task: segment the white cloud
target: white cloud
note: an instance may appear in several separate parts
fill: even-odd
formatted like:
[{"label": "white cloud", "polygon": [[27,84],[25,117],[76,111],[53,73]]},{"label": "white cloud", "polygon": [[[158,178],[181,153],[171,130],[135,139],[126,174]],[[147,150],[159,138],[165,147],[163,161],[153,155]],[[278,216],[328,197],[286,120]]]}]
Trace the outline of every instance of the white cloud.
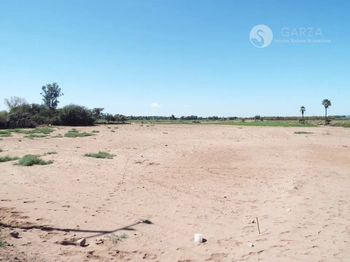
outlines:
[{"label": "white cloud", "polygon": [[184,106],[185,108],[189,107],[189,105],[185,104]]},{"label": "white cloud", "polygon": [[159,108],[162,106],[160,105],[159,104],[154,102],[155,103],[151,103],[150,107],[155,108]]}]

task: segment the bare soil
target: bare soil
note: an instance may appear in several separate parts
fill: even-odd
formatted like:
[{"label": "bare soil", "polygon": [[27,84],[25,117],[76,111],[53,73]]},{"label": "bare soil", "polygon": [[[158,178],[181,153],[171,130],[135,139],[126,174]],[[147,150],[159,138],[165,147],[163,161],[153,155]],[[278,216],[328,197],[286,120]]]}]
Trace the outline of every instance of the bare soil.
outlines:
[{"label": "bare soil", "polygon": [[[78,138],[53,138],[59,134],[63,135],[72,128],[64,127],[57,128],[48,138],[25,139],[19,133],[0,141],[1,155],[20,156],[27,154],[41,155],[43,159],[55,161],[50,165],[26,167],[13,165],[16,161],[0,163],[0,221],[3,226],[0,230],[0,239],[8,245],[0,248],[0,261],[11,261],[199,261],[349,261],[350,251],[350,129],[330,127],[304,128],[220,126],[210,125],[151,125],[132,124],[113,126],[101,126],[77,129],[86,132],[100,130],[94,136]],[[113,159],[100,159],[85,157],[84,153],[96,153],[103,150],[116,155]],[[61,245],[62,241],[74,241],[85,237],[87,246]],[[194,243],[193,238],[195,233],[201,233],[205,239],[204,243]],[[8,235],[11,230],[19,231],[19,239]],[[307,131],[313,134],[293,134],[297,131]],[[118,241],[116,237],[124,234],[128,237]],[[257,226],[257,216],[260,224],[260,235]],[[54,150],[57,154],[44,155]],[[147,218],[152,224],[143,223]]]}]

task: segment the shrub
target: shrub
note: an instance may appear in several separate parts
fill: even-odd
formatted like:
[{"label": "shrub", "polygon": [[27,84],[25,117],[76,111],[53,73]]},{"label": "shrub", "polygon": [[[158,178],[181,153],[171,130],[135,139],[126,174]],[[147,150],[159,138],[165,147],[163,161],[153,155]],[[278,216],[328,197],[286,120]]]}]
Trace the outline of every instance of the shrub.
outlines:
[{"label": "shrub", "polygon": [[94,125],[95,120],[91,111],[91,110],[88,109],[82,106],[72,104],[64,107],[59,111],[60,117],[60,123],[61,125],[70,126],[90,126]]},{"label": "shrub", "polygon": [[87,153],[83,155],[87,157],[98,158],[103,158],[112,159],[115,155],[107,153],[109,152],[104,152],[100,151],[97,153]]},{"label": "shrub", "polygon": [[0,162],[6,162],[20,159],[17,157],[3,156],[5,157],[0,157]]},{"label": "shrub", "polygon": [[45,161],[37,156],[35,155],[29,155],[31,154],[23,156],[21,159],[19,159],[18,165],[23,166],[43,165],[53,164],[53,161]]},{"label": "shrub", "polygon": [[80,133],[77,129],[74,128],[70,130],[63,136],[71,138],[82,137],[91,136],[94,134],[84,132]]}]

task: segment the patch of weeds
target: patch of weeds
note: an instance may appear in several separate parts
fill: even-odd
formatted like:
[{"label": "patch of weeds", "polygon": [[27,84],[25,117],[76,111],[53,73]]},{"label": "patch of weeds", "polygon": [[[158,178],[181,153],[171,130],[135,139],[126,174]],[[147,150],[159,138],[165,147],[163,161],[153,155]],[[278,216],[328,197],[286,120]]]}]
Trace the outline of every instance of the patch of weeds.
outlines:
[{"label": "patch of weeds", "polygon": [[37,138],[45,137],[48,135],[38,134],[31,134],[23,137],[26,138],[32,139]]},{"label": "patch of weeds", "polygon": [[54,131],[54,129],[52,128],[37,128],[33,129],[14,129],[4,130],[0,131],[0,137],[7,137],[11,136],[12,133],[23,134],[29,135],[38,134],[43,134],[47,135]]},{"label": "patch of weeds", "polygon": [[127,238],[129,237],[125,234],[119,235],[115,235],[117,234],[111,233],[113,234],[106,236],[111,239],[113,243],[117,243],[122,241]]},{"label": "patch of weeds", "polygon": [[141,223],[149,224],[153,224],[150,220],[146,219],[144,220],[140,220],[143,222]]},{"label": "patch of weeds", "polygon": [[18,142],[22,142],[23,141],[19,139]]},{"label": "patch of weeds", "polygon": [[101,132],[97,130],[93,130],[92,133],[99,133]]},{"label": "patch of weeds", "polygon": [[114,159],[112,158],[116,155],[110,154],[108,152],[104,152],[100,151],[97,153],[88,153],[84,154],[84,156],[89,157],[95,158],[99,158]]},{"label": "patch of weeds", "polygon": [[83,132],[81,134],[81,132],[74,128],[70,130],[63,136],[71,138],[82,137],[91,136],[94,134]]},{"label": "patch of weeds", "polygon": [[111,130],[111,132],[115,132],[115,130]]},{"label": "patch of weeds", "polygon": [[3,131],[0,131],[0,137],[10,137],[11,136],[11,132],[7,130]]},{"label": "patch of weeds", "polygon": [[0,152],[4,152],[3,151],[0,147]]},{"label": "patch of weeds", "polygon": [[54,162],[52,161],[46,161],[42,159],[35,155],[29,155],[31,154],[23,156],[21,159],[20,158],[17,165],[24,166],[42,165],[46,165],[51,164]]},{"label": "patch of weeds", "polygon": [[52,136],[52,138],[60,138],[64,137],[60,134],[59,134],[55,136]]},{"label": "patch of weeds", "polygon": [[294,132],[294,134],[313,134],[313,132],[297,131],[299,132]]},{"label": "patch of weeds", "polygon": [[109,129],[111,129],[111,127],[106,127]]},{"label": "patch of weeds", "polygon": [[0,162],[7,162],[15,160],[17,160],[20,158],[18,157],[11,157],[7,155],[7,156],[0,157]]},{"label": "patch of weeds", "polygon": [[52,128],[36,128],[34,129],[29,129],[31,130],[25,129],[14,129],[8,130],[11,132],[22,134],[44,134],[46,135],[51,133],[55,130]]}]

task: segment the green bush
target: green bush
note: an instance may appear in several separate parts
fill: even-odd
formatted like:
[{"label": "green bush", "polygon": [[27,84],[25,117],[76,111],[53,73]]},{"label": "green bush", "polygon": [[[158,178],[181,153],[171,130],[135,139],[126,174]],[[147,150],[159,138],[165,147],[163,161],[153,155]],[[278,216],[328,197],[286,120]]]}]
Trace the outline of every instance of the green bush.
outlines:
[{"label": "green bush", "polygon": [[45,161],[37,156],[35,155],[29,155],[31,154],[23,156],[21,159],[19,159],[18,165],[23,166],[43,165],[53,164],[53,161]]},{"label": "green bush", "polygon": [[60,117],[60,123],[61,125],[70,126],[90,126],[94,125],[95,120],[91,111],[91,110],[88,109],[82,106],[72,104],[64,107],[59,111]]},{"label": "green bush", "polygon": [[11,157],[7,155],[8,156],[0,157],[0,162],[6,162],[20,159],[17,157]]},{"label": "green bush", "polygon": [[87,157],[98,158],[103,158],[112,159],[115,155],[107,153],[109,152],[104,152],[100,151],[97,153],[87,153],[83,155]]},{"label": "green bush", "polygon": [[88,133],[84,132],[80,133],[79,131],[74,128],[70,130],[63,136],[71,138],[82,137],[90,136],[94,135],[92,133]]}]

